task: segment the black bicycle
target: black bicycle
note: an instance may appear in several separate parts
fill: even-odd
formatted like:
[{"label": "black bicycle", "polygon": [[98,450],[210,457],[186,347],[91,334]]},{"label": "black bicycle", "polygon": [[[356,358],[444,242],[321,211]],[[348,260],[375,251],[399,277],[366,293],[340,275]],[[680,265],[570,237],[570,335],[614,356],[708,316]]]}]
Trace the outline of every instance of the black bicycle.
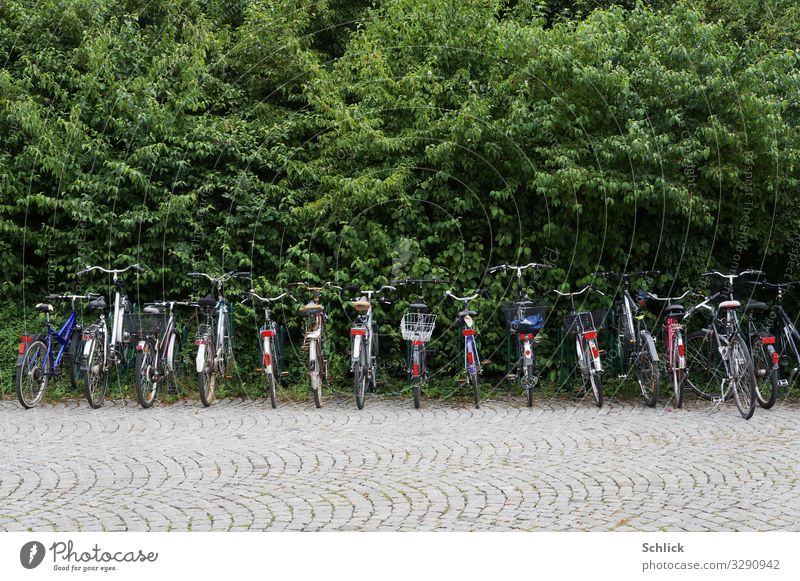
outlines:
[{"label": "black bicycle", "polygon": [[659,271],[652,270],[629,273],[609,272],[596,272],[593,276],[619,281],[623,284],[622,297],[615,301],[616,325],[618,355],[622,368],[620,378],[626,378],[633,368],[645,404],[650,407],[655,407],[658,399],[660,382],[659,371],[659,359],[653,336],[643,324],[645,311],[631,295],[631,279],[659,275]]},{"label": "black bicycle", "polygon": [[[743,334],[736,314],[742,303],[734,297],[734,281],[742,276],[763,274],[758,271],[747,270],[738,274],[732,273],[727,274],[716,271],[703,273],[703,276],[721,278],[724,282],[723,290],[715,293],[687,311],[687,318],[701,308],[709,314],[709,324],[701,330],[689,334],[686,341],[687,379],[693,391],[704,399],[720,404],[733,398],[739,412],[744,419],[750,419],[754,412],[756,400],[756,383],[753,361],[747,341]],[[720,298],[724,299],[714,308],[711,304]]]}]

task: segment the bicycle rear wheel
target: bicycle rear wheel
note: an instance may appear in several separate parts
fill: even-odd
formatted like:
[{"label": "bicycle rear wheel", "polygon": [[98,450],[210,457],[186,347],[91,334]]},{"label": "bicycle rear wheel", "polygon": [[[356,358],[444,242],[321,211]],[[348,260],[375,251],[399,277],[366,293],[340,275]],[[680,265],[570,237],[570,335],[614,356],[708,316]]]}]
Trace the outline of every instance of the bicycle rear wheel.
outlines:
[{"label": "bicycle rear wheel", "polygon": [[675,331],[671,348],[672,361],[668,362],[671,368],[672,384],[674,395],[675,408],[682,408],[683,392],[683,388],[686,376],[686,369],[678,367],[679,348],[682,343],[682,338],[681,331]]},{"label": "bicycle rear wheel", "polygon": [[200,346],[205,347],[203,355],[203,369],[198,374],[198,381],[199,393],[202,404],[206,407],[211,406],[215,398],[215,393],[218,377],[218,373],[215,362],[216,348],[209,340],[205,345]]},{"label": "bicycle rear wheel", "polygon": [[648,333],[643,339],[643,343],[639,347],[635,362],[637,379],[644,402],[649,407],[653,407],[657,404],[660,382],[658,361],[654,361],[651,357],[647,343],[652,343],[653,339]]},{"label": "bicycle rear wheel", "polygon": [[95,409],[101,407],[104,403],[107,391],[109,371],[106,366],[105,351],[106,337],[103,331],[99,330],[91,338],[92,343],[90,352],[85,355],[85,360],[84,365],[81,371],[84,378],[84,394],[90,406]]},{"label": "bicycle rear wheel", "polygon": [[357,408],[360,410],[364,408],[366,391],[369,381],[366,358],[363,353],[360,358],[356,361],[354,368],[354,392]]},{"label": "bicycle rear wheel", "polygon": [[135,388],[139,404],[146,409],[152,407],[156,400],[157,396],[158,380],[159,371],[156,367],[155,358],[155,343],[152,339],[148,339],[143,347],[141,351],[136,351],[135,366]]},{"label": "bicycle rear wheel", "polygon": [[702,398],[708,401],[717,400],[723,395],[726,400],[730,394],[722,394],[721,387],[726,375],[725,367],[718,350],[712,333],[708,330],[700,330],[688,334],[685,344],[686,366],[686,380],[693,391]]},{"label": "bicycle rear wheel", "polygon": [[76,390],[80,390],[80,371],[84,345],[82,338],[82,331],[78,326],[73,330],[68,349],[68,357],[70,370],[69,377],[71,389]]},{"label": "bicycle rear wheel", "polygon": [[309,371],[311,383],[311,389],[314,402],[316,408],[321,408],[322,398],[322,390],[323,376],[325,364],[323,352],[319,342],[315,341],[309,348],[309,354],[311,349],[316,350],[316,360],[311,359],[311,354],[309,357]]},{"label": "bicycle rear wheel", "polygon": [[584,389],[591,389],[597,407],[601,408],[603,404],[603,394],[602,377],[597,371],[593,369],[593,361],[588,344],[581,344],[581,339],[577,337],[578,352],[582,359],[581,373],[583,377]]},{"label": "bicycle rear wheel", "polygon": [[27,346],[22,362],[17,368],[16,377],[16,391],[19,402],[25,409],[29,409],[39,404],[49,381],[49,376],[45,367],[46,361],[47,346],[42,340],[35,340]]},{"label": "bicycle rear wheel", "polygon": [[756,395],[758,403],[762,408],[767,409],[773,407],[777,399],[780,379],[778,371],[773,362],[774,346],[762,343],[762,337],[755,334],[752,338],[752,352],[754,369],[756,380]]},{"label": "bicycle rear wheel", "polygon": [[730,363],[732,371],[731,384],[734,399],[737,408],[744,419],[750,419],[753,415],[757,399],[756,394],[756,380],[753,368],[753,362],[745,340],[741,335],[737,335],[730,351],[731,355]]}]

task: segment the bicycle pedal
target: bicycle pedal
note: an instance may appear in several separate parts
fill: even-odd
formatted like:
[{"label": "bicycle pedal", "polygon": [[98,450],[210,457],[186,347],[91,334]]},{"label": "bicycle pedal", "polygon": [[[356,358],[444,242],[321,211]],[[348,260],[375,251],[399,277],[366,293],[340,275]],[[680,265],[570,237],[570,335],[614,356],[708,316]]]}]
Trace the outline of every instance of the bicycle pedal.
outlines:
[{"label": "bicycle pedal", "polygon": [[627,379],[628,377],[628,375],[626,374],[618,374],[617,377],[617,379]]},{"label": "bicycle pedal", "polygon": [[781,387],[788,387],[789,383],[788,380],[784,379],[780,379],[778,382],[778,386]]},{"label": "bicycle pedal", "polygon": [[509,381],[513,381],[517,379],[517,375],[513,373],[510,373],[505,375],[505,379]]},{"label": "bicycle pedal", "polygon": [[279,375],[282,377],[288,377],[289,375],[289,371],[281,371]]},{"label": "bicycle pedal", "polygon": [[716,405],[724,402],[724,399],[720,397],[718,398],[716,397],[711,399],[711,402]]}]

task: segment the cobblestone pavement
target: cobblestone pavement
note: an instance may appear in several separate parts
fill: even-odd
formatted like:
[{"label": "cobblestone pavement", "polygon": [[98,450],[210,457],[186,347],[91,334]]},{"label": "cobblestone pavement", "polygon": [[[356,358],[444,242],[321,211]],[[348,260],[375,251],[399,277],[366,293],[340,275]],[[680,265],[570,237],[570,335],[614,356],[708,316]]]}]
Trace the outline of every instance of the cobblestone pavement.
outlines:
[{"label": "cobblestone pavement", "polygon": [[758,410],[750,422],[742,420],[731,403],[714,412],[710,403],[689,401],[688,410],[650,409],[636,403],[612,403],[600,410],[586,403],[548,400],[528,409],[516,401],[486,402],[479,411],[457,404],[427,402],[416,412],[410,402],[371,398],[361,413],[350,400],[327,401],[320,411],[306,404],[285,404],[273,411],[265,401],[224,401],[208,410],[193,401],[143,410],[131,401],[110,402],[97,411],[75,402],[25,411],[12,401],[0,401],[0,530],[693,530],[800,530],[798,404],[784,403],[769,411]]}]

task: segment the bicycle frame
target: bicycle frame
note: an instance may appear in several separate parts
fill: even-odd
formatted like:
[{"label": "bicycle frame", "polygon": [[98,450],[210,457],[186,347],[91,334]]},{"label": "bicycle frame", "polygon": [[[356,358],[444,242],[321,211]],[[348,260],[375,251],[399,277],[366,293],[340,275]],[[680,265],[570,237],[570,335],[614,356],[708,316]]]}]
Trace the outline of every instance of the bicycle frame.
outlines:
[{"label": "bicycle frame", "polygon": [[[64,355],[67,349],[73,333],[76,327],[77,314],[74,307],[70,314],[57,333],[52,328],[50,314],[47,315],[45,340],[47,344],[47,348],[43,360],[45,373],[54,374],[55,370],[59,368]],[[18,366],[22,364],[27,346],[32,342],[32,338],[25,334],[21,339],[16,364]],[[59,345],[58,351],[53,358],[53,340]]]}]

